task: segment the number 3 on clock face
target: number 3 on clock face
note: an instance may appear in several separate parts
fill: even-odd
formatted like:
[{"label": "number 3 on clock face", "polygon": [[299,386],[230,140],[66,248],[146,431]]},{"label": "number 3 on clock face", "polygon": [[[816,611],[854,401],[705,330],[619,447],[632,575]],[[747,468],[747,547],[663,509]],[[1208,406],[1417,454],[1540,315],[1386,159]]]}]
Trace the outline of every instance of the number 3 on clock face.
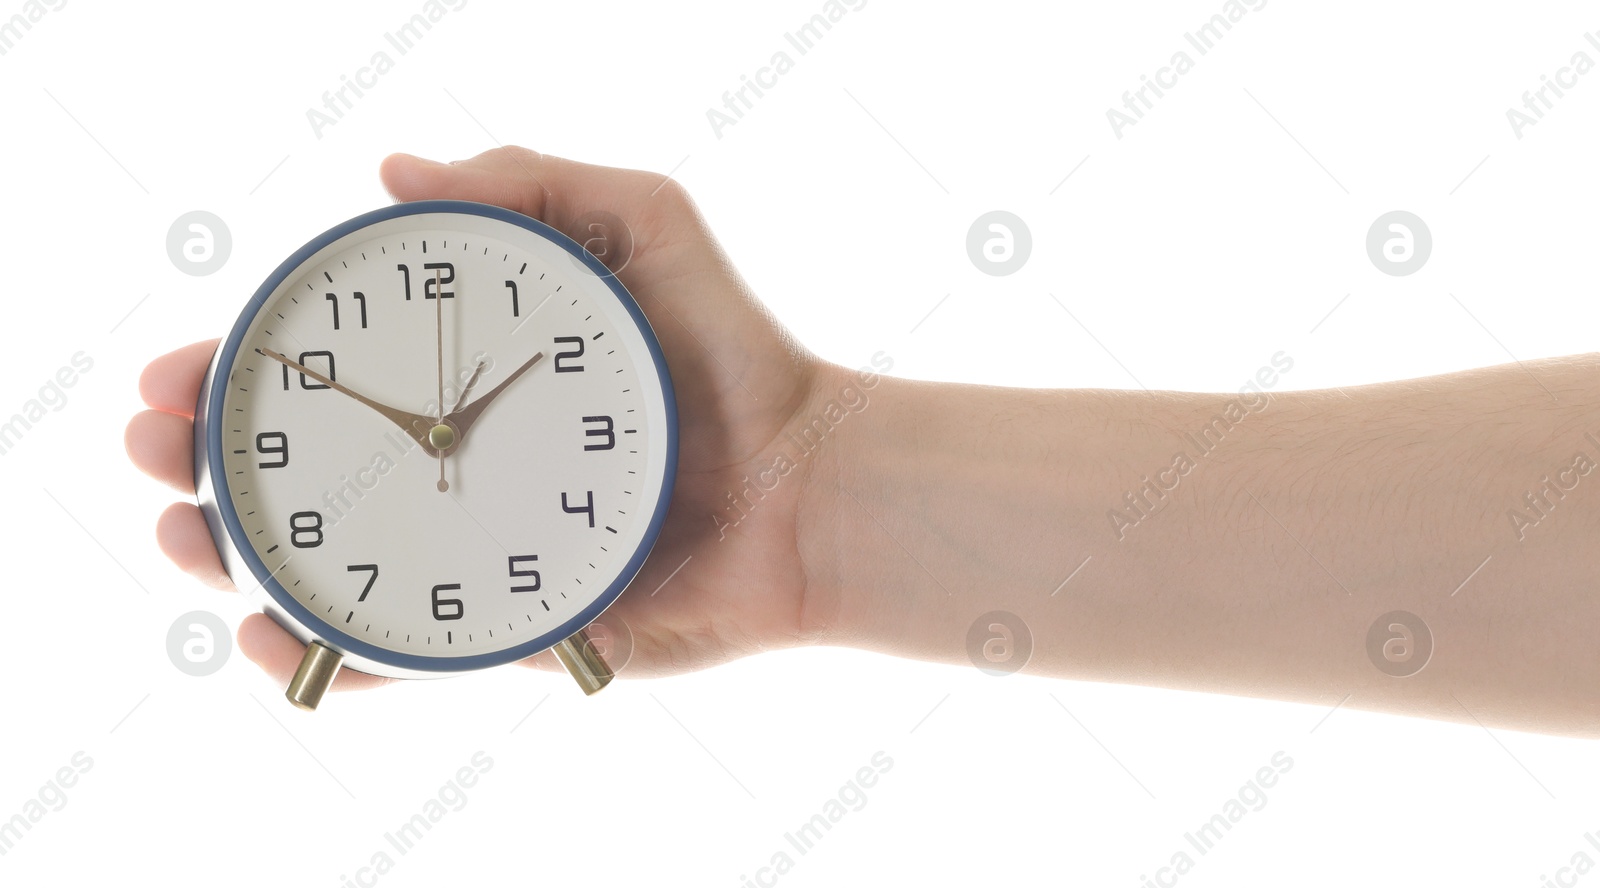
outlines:
[{"label": "number 3 on clock face", "polygon": [[672,386],[658,342],[637,304],[607,268],[568,237],[537,221],[497,207],[457,201],[421,201],[370,212],[323,233],[281,264],[257,291],[212,360],[197,403],[195,452],[198,500],[232,580],[310,649],[288,696],[311,709],[340,665],[399,678],[434,677],[509,663],[553,647],[589,693],[603,686],[610,674],[581,633],[633,579],[657,538],[671,495],[676,464],[676,410]]}]

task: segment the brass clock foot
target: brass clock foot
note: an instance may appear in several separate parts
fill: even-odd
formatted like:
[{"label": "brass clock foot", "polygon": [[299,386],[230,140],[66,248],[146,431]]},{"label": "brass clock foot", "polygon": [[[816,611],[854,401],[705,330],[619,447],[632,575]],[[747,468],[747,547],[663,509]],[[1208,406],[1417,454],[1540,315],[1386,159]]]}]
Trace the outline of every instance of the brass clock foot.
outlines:
[{"label": "brass clock foot", "polygon": [[314,712],[326,690],[330,687],[339,671],[342,661],[342,654],[316,641],[308,645],[305,654],[286,691],[286,698],[299,709]]},{"label": "brass clock foot", "polygon": [[586,695],[592,695],[609,684],[614,675],[597,650],[586,630],[581,630],[554,646],[555,653],[569,673],[578,683]]}]

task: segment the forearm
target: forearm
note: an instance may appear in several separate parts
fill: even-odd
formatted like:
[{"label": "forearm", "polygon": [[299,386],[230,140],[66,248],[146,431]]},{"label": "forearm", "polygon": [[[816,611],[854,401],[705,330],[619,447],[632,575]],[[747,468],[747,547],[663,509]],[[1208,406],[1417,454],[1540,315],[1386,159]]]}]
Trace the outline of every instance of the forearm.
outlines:
[{"label": "forearm", "polygon": [[[884,380],[859,415],[818,453],[801,531],[810,574],[805,617],[823,639],[924,659],[966,664],[968,630],[979,615],[999,609],[1020,616],[1033,638],[1028,673],[1268,697],[1391,711],[1553,732],[1600,735],[1600,647],[1593,642],[1600,620],[1598,473],[1572,472],[1577,453],[1600,464],[1600,401],[1593,384],[1600,361],[1586,356],[1350,389],[1283,393],[1227,409],[1239,396],[1156,392],[1021,390]],[[1427,666],[1405,678],[1382,673],[1368,654],[1368,631],[1381,614],[1398,610],[1419,616],[1432,632]],[[1550,502],[1543,518],[1523,500],[1530,490]],[[1534,525],[1514,526],[1507,511],[1518,508]]]}]

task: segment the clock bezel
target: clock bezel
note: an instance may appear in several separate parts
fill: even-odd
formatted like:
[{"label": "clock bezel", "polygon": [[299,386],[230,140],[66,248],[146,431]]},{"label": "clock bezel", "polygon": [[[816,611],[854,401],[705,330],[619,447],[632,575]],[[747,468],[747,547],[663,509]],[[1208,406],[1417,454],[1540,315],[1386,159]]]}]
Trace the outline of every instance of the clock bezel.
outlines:
[{"label": "clock bezel", "polygon": [[[440,677],[474,671],[522,660],[546,650],[595,621],[632,582],[656,543],[673,495],[677,464],[678,422],[673,384],[658,340],[642,309],[612,271],[571,238],[537,219],[494,205],[455,200],[426,200],[398,204],[358,215],[318,235],[281,263],[255,292],[216,351],[199,392],[194,423],[196,496],[229,577],[273,618],[304,643],[319,641],[345,655],[347,666],[367,673],[402,678]],[[424,656],[393,651],[345,634],[294,598],[273,576],[248,540],[230,492],[223,462],[222,423],[211,420],[222,415],[227,386],[214,383],[231,372],[243,340],[270,297],[311,259],[338,241],[378,223],[408,216],[444,213],[485,217],[520,227],[559,246],[606,284],[638,329],[658,376],[665,420],[665,452],[660,493],[637,548],[604,591],[587,606],[555,628],[527,642],[496,652],[455,656]],[[255,583],[247,590],[241,580],[246,576]]]}]

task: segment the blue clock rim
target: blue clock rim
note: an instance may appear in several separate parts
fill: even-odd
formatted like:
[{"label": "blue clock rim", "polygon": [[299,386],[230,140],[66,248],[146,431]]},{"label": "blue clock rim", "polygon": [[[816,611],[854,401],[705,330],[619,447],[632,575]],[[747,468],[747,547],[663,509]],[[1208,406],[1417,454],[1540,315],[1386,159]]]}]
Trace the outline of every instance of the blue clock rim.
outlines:
[{"label": "blue clock rim", "polygon": [[[281,608],[317,636],[372,662],[420,672],[464,672],[515,662],[541,652],[590,624],[621,595],[637,574],[658,538],[673,495],[677,465],[678,421],[673,384],[658,339],[638,303],[607,267],[562,232],[536,219],[495,205],[456,200],[424,200],[398,204],[358,215],[318,235],[281,263],[255,292],[222,345],[207,404],[208,427],[206,437],[210,473],[220,515],[233,544],[261,586]],[[586,608],[550,632],[522,644],[494,653],[446,657],[428,657],[391,651],[351,636],[321,618],[290,596],[258,556],[240,522],[223,462],[221,409],[228,386],[217,382],[230,374],[246,332],[266,302],[279,286],[317,252],[351,233],[389,219],[434,213],[466,214],[496,219],[525,229],[556,243],[603,280],[639,328],[661,382],[667,428],[665,465],[661,493],[642,540],[612,584]]]}]

